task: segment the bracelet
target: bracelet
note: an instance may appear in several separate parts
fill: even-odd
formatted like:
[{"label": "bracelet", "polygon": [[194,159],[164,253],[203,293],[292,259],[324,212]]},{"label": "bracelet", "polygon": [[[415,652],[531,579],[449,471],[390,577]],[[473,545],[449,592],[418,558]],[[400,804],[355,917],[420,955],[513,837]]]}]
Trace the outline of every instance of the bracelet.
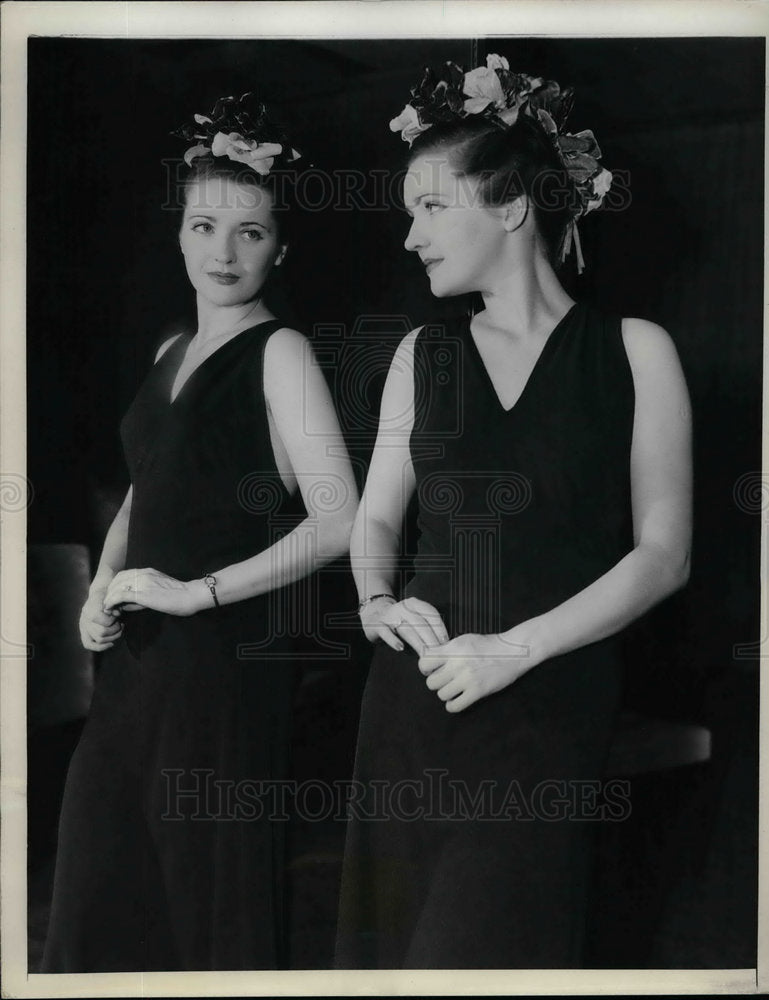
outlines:
[{"label": "bracelet", "polygon": [[397,600],[393,594],[387,593],[378,593],[367,597],[359,603],[358,609],[359,613],[365,606],[380,598],[387,597],[397,604]]},{"label": "bracelet", "polygon": [[209,573],[205,573],[203,579],[211,593],[214,603],[217,608],[220,608],[221,606],[216,594],[216,589],[215,589],[217,581],[215,576]]}]

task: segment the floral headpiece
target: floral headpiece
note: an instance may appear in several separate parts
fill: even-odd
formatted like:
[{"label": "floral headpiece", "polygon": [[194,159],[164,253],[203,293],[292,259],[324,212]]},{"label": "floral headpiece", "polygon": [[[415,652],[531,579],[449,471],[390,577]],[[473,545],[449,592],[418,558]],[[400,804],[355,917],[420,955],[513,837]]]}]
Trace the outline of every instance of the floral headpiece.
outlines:
[{"label": "floral headpiece", "polygon": [[185,151],[184,161],[190,166],[194,158],[210,154],[215,157],[226,156],[233,161],[243,163],[263,175],[268,175],[276,158],[281,157],[287,162],[292,162],[302,156],[288,142],[282,128],[269,120],[264,103],[258,101],[253,93],[248,93],[237,99],[231,96],[220,98],[209,115],[194,114],[194,125],[184,124],[171,133],[187,142],[198,141]]},{"label": "floral headpiece", "polygon": [[400,131],[402,139],[411,145],[417,136],[435,124],[478,115],[494,121],[502,127],[512,126],[523,113],[539,123],[551,140],[572,183],[577,204],[563,244],[561,256],[562,261],[574,244],[580,273],[584,266],[576,223],[578,219],[600,206],[612,183],[612,173],[599,165],[601,152],[591,129],[572,134],[565,131],[565,123],[573,104],[573,87],[561,89],[557,82],[510,71],[507,59],[496,54],[489,54],[485,65],[466,73],[455,63],[447,62],[440,79],[427,67],[419,84],[411,89],[411,99],[399,116],[390,121],[390,130]]}]

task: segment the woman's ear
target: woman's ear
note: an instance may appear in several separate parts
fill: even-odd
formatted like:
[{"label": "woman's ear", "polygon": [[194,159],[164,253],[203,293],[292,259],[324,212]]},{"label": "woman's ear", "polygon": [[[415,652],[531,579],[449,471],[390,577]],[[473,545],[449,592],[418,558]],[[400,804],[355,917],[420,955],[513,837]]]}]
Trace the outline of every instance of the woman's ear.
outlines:
[{"label": "woman's ear", "polygon": [[509,202],[504,206],[503,225],[506,231],[513,232],[519,228],[525,221],[528,214],[528,200],[526,196],[522,194]]},{"label": "woman's ear", "polygon": [[286,256],[288,251],[288,244],[282,244],[273,266],[278,266],[282,263]]}]

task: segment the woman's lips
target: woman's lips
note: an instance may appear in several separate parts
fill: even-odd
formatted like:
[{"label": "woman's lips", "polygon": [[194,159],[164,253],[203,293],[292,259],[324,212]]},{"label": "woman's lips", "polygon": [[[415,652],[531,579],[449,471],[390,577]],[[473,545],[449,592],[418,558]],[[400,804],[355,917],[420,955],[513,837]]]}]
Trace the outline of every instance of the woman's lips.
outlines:
[{"label": "woman's lips", "polygon": [[441,263],[442,259],[427,259],[422,261],[425,268],[426,273],[429,274],[437,265]]},{"label": "woman's lips", "polygon": [[209,277],[218,284],[229,285],[233,284],[239,280],[238,276],[230,273],[220,272],[208,272]]}]

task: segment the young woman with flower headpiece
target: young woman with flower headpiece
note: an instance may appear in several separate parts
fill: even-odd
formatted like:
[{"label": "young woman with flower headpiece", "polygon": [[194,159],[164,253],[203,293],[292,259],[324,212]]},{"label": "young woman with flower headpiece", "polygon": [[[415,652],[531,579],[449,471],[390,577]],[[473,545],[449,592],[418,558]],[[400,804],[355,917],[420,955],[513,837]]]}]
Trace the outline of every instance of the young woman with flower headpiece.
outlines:
[{"label": "young woman with flower headpiece", "polygon": [[287,775],[296,616],[306,605],[291,585],[346,551],[358,496],[329,392],[304,336],[277,320],[262,300],[265,282],[288,252],[287,204],[295,151],[251,95],[220,100],[212,113],[176,133],[189,143],[179,243],[197,302],[198,330],[165,343],[121,426],[132,485],[109,531],[80,623],[83,645],[104,655],[91,713],[70,768],[62,813],[52,912],[42,971],[65,972],[279,968],[286,963],[283,935],[283,847],[286,803],[269,794]]},{"label": "young woman with flower headpiece", "polygon": [[[690,409],[683,374],[670,336],[653,322],[611,316],[566,294],[556,270],[569,248],[579,249],[576,221],[601,203],[611,181],[592,133],[564,131],[572,95],[554,83],[512,72],[505,58],[492,54],[485,66],[466,73],[450,62],[441,81],[428,72],[391,128],[411,144],[403,198],[412,221],[404,247],[421,258],[434,296],[480,293],[484,306],[469,317],[413,331],[399,345],[384,388],[378,437],[350,544],[363,628],[377,647],[364,695],[343,873],[336,960],[340,968],[576,967],[582,962],[591,819],[622,817],[627,806],[600,783],[619,698],[621,666],[615,637],[622,629],[687,581],[690,538]],[[402,520],[415,495],[420,533],[413,576],[400,593],[398,575]]]}]

